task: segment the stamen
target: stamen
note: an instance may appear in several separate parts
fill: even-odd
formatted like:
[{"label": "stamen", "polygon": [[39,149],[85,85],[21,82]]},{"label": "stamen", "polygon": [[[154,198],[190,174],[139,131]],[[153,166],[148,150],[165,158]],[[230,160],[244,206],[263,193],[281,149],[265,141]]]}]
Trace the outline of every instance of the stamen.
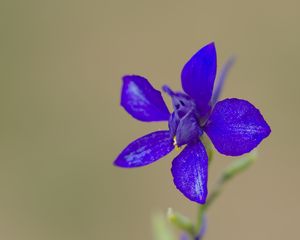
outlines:
[{"label": "stamen", "polygon": [[175,148],[176,151],[178,151],[182,149],[177,145],[176,136],[174,136],[173,140],[173,144]]}]

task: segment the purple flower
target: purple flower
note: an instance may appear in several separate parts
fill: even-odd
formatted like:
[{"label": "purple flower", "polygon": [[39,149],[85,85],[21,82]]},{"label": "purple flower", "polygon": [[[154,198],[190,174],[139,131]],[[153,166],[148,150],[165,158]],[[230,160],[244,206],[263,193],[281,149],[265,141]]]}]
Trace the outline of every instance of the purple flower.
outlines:
[{"label": "purple flower", "polygon": [[[198,51],[184,66],[181,75],[181,81],[184,92],[174,92],[167,86],[163,86],[163,90],[171,97],[174,110],[170,113],[159,91],[153,88],[146,78],[134,75],[123,77],[123,85],[121,97],[121,105],[136,119],[147,122],[156,121],[168,121],[169,130],[153,132],[130,143],[120,154],[114,162],[116,166],[127,168],[141,167],[152,163],[166,155],[176,147],[186,146],[173,161],[171,170],[176,187],[188,198],[193,201],[204,204],[207,196],[208,158],[205,147],[200,139],[204,132],[208,135],[215,147],[220,153],[231,156],[239,156],[252,150],[265,138],[270,134],[271,130],[258,109],[246,100],[230,98],[217,102],[225,76],[219,78],[219,83],[213,93],[213,88],[216,75],[217,62],[216,51],[214,43],[210,43]],[[224,76],[227,72],[225,67]]]}]

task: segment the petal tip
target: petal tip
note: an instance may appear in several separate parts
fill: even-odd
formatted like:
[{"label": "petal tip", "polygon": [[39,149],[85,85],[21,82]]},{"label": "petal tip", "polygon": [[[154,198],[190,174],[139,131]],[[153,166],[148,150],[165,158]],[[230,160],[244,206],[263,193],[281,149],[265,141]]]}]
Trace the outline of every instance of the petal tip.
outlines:
[{"label": "petal tip", "polygon": [[211,52],[211,54],[215,55],[216,57],[216,48],[215,41],[214,43],[213,41],[209,43],[200,49],[199,51],[204,50]]},{"label": "petal tip", "polygon": [[126,161],[125,161],[120,158],[120,154],[115,160],[113,163],[113,164],[115,167],[124,168],[130,168],[130,167],[127,163],[126,165]]},{"label": "petal tip", "polygon": [[208,47],[215,48],[215,42],[213,41],[209,43],[204,47]]},{"label": "petal tip", "polygon": [[272,132],[272,130],[268,123],[266,122],[267,129],[266,133],[266,137],[268,137]]},{"label": "petal tip", "polygon": [[123,75],[121,79],[124,85],[126,83],[130,80],[130,78],[133,76],[135,75],[124,75],[124,77]]}]

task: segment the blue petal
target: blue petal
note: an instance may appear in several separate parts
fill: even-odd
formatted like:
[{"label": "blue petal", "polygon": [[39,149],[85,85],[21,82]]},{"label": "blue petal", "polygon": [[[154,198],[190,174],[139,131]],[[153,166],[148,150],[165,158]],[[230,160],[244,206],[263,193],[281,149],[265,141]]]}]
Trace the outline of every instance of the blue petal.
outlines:
[{"label": "blue petal", "polygon": [[167,121],[170,115],[169,111],[161,95],[160,91],[153,88],[146,78],[139,76],[134,75],[130,76],[123,76],[123,86],[121,96],[121,104],[127,111],[130,114],[135,118],[142,121]]},{"label": "blue petal", "polygon": [[156,161],[166,155],[173,150],[174,147],[171,140],[169,131],[157,131],[144,136],[134,141],[127,146],[120,154],[117,158],[114,163],[117,166],[127,168],[139,167],[147,165],[152,163]]},{"label": "blue petal", "polygon": [[211,115],[205,128],[206,132],[219,152],[226,155],[234,156],[238,156],[251,151],[253,149],[265,138],[270,134],[271,130],[269,126],[264,119],[259,110],[246,100],[233,98],[231,99],[226,99],[217,103]]},{"label": "blue petal", "polygon": [[213,95],[211,101],[211,105],[213,106],[219,99],[223,89],[224,83],[227,77],[229,72],[233,65],[235,61],[235,59],[236,58],[232,57],[228,59],[222,68],[217,79],[216,84],[214,88]]},{"label": "blue petal", "polygon": [[185,144],[194,143],[198,141],[203,132],[200,128],[199,124],[195,116],[191,110],[190,112],[185,115],[180,121],[177,128],[176,135],[176,142],[178,146],[181,146]]},{"label": "blue petal", "polygon": [[183,151],[173,160],[172,167],[173,181],[177,188],[188,198],[192,201],[202,204],[206,203],[207,191],[208,165],[208,157],[205,148],[200,141],[195,144],[191,145],[187,145]]},{"label": "blue petal", "polygon": [[170,116],[170,118],[168,124],[171,138],[173,139],[176,134],[176,131],[180,120],[178,116],[174,111]]},{"label": "blue petal", "polygon": [[209,104],[211,99],[216,73],[217,64],[217,60],[216,51],[214,43],[210,43],[198,51],[186,64],[183,69],[181,74],[181,78],[183,90],[193,98],[196,102],[198,106],[200,112],[203,117],[210,109]]},{"label": "blue petal", "polygon": [[193,109],[194,110],[196,110],[196,105],[193,99],[191,99],[191,97],[184,93],[178,92],[174,92],[166,85],[164,85],[162,89],[172,98],[172,103],[174,110],[175,113],[176,111],[176,115],[180,118],[184,117],[187,113]]}]

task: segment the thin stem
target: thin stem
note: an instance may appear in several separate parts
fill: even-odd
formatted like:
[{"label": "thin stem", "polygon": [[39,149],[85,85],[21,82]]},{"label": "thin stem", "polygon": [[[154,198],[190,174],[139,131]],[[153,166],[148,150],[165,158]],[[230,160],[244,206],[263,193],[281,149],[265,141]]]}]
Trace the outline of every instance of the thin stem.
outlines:
[{"label": "thin stem", "polygon": [[205,211],[215,200],[220,194],[225,184],[226,183],[234,177],[240,173],[244,171],[250,167],[256,159],[257,157],[257,153],[255,150],[250,153],[234,162],[225,169],[219,181],[218,181],[216,186],[207,199],[206,203],[203,207],[203,211]]},{"label": "thin stem", "polygon": [[203,217],[205,208],[205,205],[199,205],[198,210],[197,223],[195,228],[196,228],[197,232],[197,234],[200,230],[202,226],[203,221]]},{"label": "thin stem", "polygon": [[222,180],[220,180],[217,184],[215,188],[211,193],[207,199],[206,203],[203,207],[203,211],[206,211],[217,198],[220,194],[224,185],[225,182]]}]

